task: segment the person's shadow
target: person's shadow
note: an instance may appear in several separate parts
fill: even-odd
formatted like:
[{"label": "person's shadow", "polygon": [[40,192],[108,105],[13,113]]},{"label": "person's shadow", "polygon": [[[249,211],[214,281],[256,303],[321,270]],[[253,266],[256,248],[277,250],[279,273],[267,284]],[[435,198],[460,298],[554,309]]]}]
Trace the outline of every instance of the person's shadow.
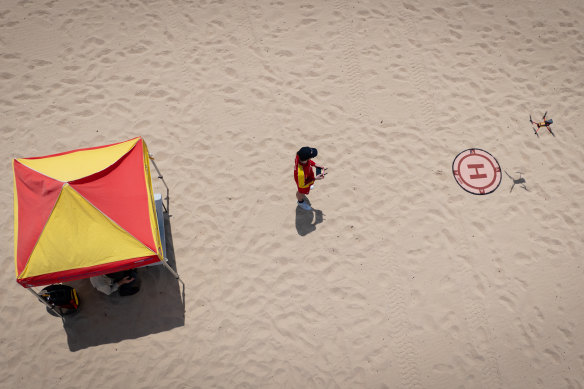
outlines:
[{"label": "person's shadow", "polygon": [[[316,225],[324,221],[324,216],[321,210],[314,209],[314,207],[311,211],[307,211],[298,206],[296,208],[296,227],[297,231],[300,236],[304,236],[316,230]],[[304,200],[310,205],[308,199]]]}]

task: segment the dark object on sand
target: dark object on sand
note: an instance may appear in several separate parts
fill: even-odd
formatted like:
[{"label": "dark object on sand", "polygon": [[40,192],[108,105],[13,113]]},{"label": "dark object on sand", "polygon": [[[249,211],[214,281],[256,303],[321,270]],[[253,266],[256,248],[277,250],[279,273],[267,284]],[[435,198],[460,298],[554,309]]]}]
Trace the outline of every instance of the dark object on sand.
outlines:
[{"label": "dark object on sand", "polygon": [[49,285],[39,292],[39,296],[45,300],[53,309],[58,308],[61,314],[64,315],[73,313],[77,311],[79,304],[78,296],[75,289],[69,286],[60,284],[53,285]]},{"label": "dark object on sand", "polygon": [[129,269],[131,270],[122,271],[114,273],[107,274],[107,278],[108,277],[114,280],[114,282],[118,282],[126,277],[135,278],[132,282],[125,284],[121,285],[118,289],[120,296],[129,296],[137,293],[140,289],[140,283],[137,277],[137,269]]}]

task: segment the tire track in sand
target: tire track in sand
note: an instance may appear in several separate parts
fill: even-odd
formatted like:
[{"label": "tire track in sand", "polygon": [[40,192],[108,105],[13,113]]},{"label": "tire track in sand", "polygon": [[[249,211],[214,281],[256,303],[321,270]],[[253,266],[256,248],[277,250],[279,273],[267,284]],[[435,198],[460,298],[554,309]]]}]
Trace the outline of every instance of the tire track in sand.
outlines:
[{"label": "tire track in sand", "polygon": [[437,127],[435,119],[435,107],[430,97],[427,92],[428,80],[427,71],[424,65],[423,53],[421,49],[421,44],[418,44],[418,33],[412,12],[419,12],[416,8],[408,4],[404,4],[404,7],[400,9],[400,15],[405,22],[406,30],[406,37],[412,45],[406,57],[410,59],[411,80],[416,90],[416,94],[419,98],[420,106],[420,117],[424,128],[428,128],[433,129]]},{"label": "tire track in sand", "polygon": [[[192,21],[188,20],[188,13],[182,12],[182,21],[179,21],[181,11],[176,3],[170,2],[168,9],[168,19],[169,31],[166,32],[167,37],[172,41],[175,48],[172,52],[175,61],[180,68],[181,78],[185,83],[185,87],[183,93],[187,94],[181,98],[188,97],[192,104],[188,104],[189,108],[189,117],[198,117],[204,111],[204,104],[196,104],[193,95],[196,89],[193,80],[193,69],[189,69],[188,64],[192,60],[194,51],[190,32],[185,35],[184,31],[191,32],[193,25]],[[187,28],[181,27],[186,24]],[[174,54],[178,52],[178,55]]]},{"label": "tire track in sand", "polygon": [[[484,304],[482,300],[476,296],[472,296],[468,291],[474,289],[470,287],[464,288],[466,291],[463,301],[466,320],[473,343],[473,346],[477,354],[477,360],[481,361],[482,365],[481,370],[481,380],[484,388],[492,389],[502,388],[501,378],[498,363],[491,345],[492,339]],[[467,271],[467,279],[473,279],[471,272]],[[478,340],[478,334],[483,338]]]},{"label": "tire track in sand", "polygon": [[[407,305],[404,297],[405,293],[404,288],[396,282],[388,295],[389,302],[388,307],[388,322],[390,327],[388,331],[396,345],[397,350],[395,356],[398,361],[401,379],[401,388],[421,388],[422,386],[419,380],[419,373],[417,365],[417,356],[415,348],[410,339],[410,325],[407,313]],[[339,0],[335,2],[335,10],[341,15],[340,34],[340,41],[343,51],[343,62],[349,90],[349,96],[356,109],[357,114],[355,118],[361,125],[368,126],[369,117],[364,90],[361,82],[362,72],[359,60],[359,53],[356,48],[349,7],[347,0]],[[398,274],[398,269],[392,269],[392,274]],[[368,131],[370,136],[376,136],[372,131]]]},{"label": "tire track in sand", "polygon": [[[471,295],[467,292],[463,298],[465,317],[466,315],[470,337],[483,365],[481,369],[483,387],[488,388],[501,388],[501,380],[499,368],[492,346],[492,337],[490,333],[485,307],[483,299]],[[418,34],[413,13],[419,11],[410,4],[404,4],[404,8],[399,11],[405,22],[407,34],[413,46],[410,57],[411,61],[412,81],[420,98],[421,112],[421,121],[426,128],[437,128],[435,117],[436,110],[431,97],[427,91],[429,83],[421,46],[418,42]],[[473,275],[471,270],[467,270],[467,275],[464,279],[471,280]],[[465,291],[474,290],[469,286]]]},{"label": "tire track in sand", "polygon": [[389,290],[388,297],[390,302],[388,311],[390,328],[389,332],[397,347],[397,356],[401,379],[401,387],[406,388],[422,388],[419,378],[419,373],[416,362],[416,354],[414,346],[409,338],[409,330],[410,324],[407,316],[406,305],[403,288],[398,284]]},{"label": "tire track in sand", "polygon": [[[464,310],[468,325],[469,336],[477,353],[477,360],[482,363],[481,372],[482,383],[485,388],[501,388],[502,386],[498,362],[492,347],[492,336],[489,328],[484,301],[479,296],[474,296],[467,292],[463,298]],[[411,80],[419,97],[420,107],[420,120],[425,128],[437,128],[435,117],[436,110],[431,95],[427,92],[429,84],[422,46],[419,42],[416,24],[415,13],[420,11],[408,2],[400,11],[401,18],[405,21],[406,35],[412,46],[409,57],[410,61]],[[467,269],[465,279],[470,280],[474,279],[472,270]],[[468,286],[465,291],[473,290],[472,286]],[[432,131],[429,136],[434,136]]]},{"label": "tire track in sand", "polygon": [[339,0],[335,2],[335,8],[338,13],[345,16],[340,24],[340,38],[342,46],[343,56],[343,65],[342,67],[345,71],[345,75],[348,80],[349,96],[356,108],[357,118],[367,119],[369,116],[366,102],[366,98],[361,81],[361,76],[362,72],[359,60],[359,54],[356,49],[354,36],[349,15],[349,8],[346,0]]}]

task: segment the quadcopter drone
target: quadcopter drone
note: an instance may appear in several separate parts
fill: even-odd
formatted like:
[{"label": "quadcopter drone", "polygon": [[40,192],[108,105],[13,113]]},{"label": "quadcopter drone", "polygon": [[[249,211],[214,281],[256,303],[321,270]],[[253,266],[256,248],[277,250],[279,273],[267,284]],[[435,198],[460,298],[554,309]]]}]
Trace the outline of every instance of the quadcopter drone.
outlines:
[{"label": "quadcopter drone", "polygon": [[531,117],[531,114],[530,116],[530,120],[531,124],[535,124],[538,128],[533,128],[535,134],[539,137],[539,136],[538,132],[541,127],[546,127],[549,132],[555,137],[555,135],[552,131],[550,127],[550,126],[553,122],[554,121],[550,118],[551,119],[546,119],[547,111],[546,111],[542,118],[544,120],[541,122],[534,122]]}]

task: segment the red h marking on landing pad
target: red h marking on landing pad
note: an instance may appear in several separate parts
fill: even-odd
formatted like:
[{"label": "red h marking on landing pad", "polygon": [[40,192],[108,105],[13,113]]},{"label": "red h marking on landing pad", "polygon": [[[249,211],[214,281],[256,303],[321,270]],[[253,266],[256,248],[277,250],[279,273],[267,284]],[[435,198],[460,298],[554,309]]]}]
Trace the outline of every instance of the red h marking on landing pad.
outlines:
[{"label": "red h marking on landing pad", "polygon": [[470,175],[470,177],[468,178],[472,179],[487,178],[487,174],[479,174],[479,168],[484,168],[484,164],[470,164],[466,166],[470,169],[475,169],[476,173],[475,175]]}]

